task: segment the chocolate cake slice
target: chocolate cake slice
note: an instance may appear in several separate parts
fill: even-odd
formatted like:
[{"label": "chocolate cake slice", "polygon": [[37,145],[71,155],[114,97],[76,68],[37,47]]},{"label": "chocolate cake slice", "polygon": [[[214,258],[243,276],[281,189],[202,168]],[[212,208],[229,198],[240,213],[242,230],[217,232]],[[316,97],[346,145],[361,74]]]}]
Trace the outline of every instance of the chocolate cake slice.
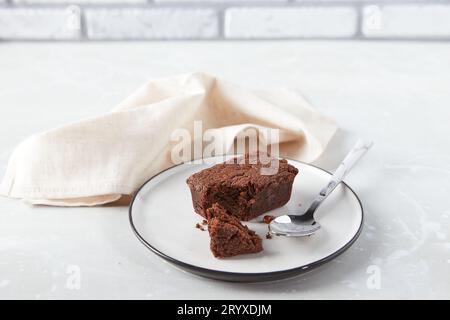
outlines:
[{"label": "chocolate cake slice", "polygon": [[284,205],[289,201],[291,194],[293,181],[298,172],[296,168],[288,164],[286,160],[272,158],[270,164],[262,164],[258,155],[247,155],[243,157],[212,166],[190,176],[187,180],[191,193],[195,212],[206,218],[206,210],[211,207],[213,203],[218,203],[230,213],[241,220],[248,221],[266,212]]},{"label": "chocolate cake slice", "polygon": [[254,232],[240,222],[238,218],[227,213],[225,209],[215,202],[211,208],[207,209],[208,223],[208,229],[211,240],[210,241],[210,248],[213,254],[217,258],[222,258],[245,254],[256,253],[263,250],[262,243],[262,239]]}]

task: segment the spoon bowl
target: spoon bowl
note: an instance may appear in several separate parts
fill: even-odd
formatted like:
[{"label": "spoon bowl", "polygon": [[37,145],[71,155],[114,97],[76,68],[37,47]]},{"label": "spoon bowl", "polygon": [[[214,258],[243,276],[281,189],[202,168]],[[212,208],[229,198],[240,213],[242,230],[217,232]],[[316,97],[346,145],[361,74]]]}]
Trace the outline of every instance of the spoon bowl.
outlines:
[{"label": "spoon bowl", "polygon": [[373,144],[372,142],[366,142],[359,140],[347,155],[335,171],[327,185],[321,190],[306,211],[301,214],[295,215],[286,215],[280,216],[270,222],[269,226],[269,232],[276,235],[291,236],[308,236],[313,234],[320,229],[320,224],[314,219],[314,215],[317,209],[328,196],[339,184],[363,155],[370,149]]},{"label": "spoon bowl", "polygon": [[299,218],[299,216],[293,215],[284,215],[278,217],[271,221],[269,225],[269,229],[270,233],[277,235],[290,236],[308,236],[313,234],[322,227],[317,221],[305,221]]}]

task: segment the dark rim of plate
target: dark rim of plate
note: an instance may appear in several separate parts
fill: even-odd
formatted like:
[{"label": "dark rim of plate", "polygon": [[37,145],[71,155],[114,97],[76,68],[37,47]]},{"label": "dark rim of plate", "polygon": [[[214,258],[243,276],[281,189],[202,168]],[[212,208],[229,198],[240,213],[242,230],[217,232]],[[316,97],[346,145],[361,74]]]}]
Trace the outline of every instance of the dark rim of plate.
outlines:
[{"label": "dark rim of plate", "polygon": [[[297,276],[310,271],[332,260],[347,250],[358,238],[362,230],[364,222],[364,210],[360,199],[353,189],[344,182],[342,182],[353,194],[358,201],[361,211],[361,222],[356,234],[346,244],[336,251],[325,257],[309,264],[289,269],[269,272],[248,273],[230,272],[205,268],[186,263],[167,255],[154,247],[141,236],[134,223],[132,211],[134,203],[140,191],[151,181],[156,177],[161,174],[176,167],[190,163],[183,163],[163,170],[145,182],[135,193],[129,206],[129,221],[133,232],[138,239],[149,249],[160,257],[176,266],[188,271],[194,274],[205,277],[219,280],[235,282],[256,282],[280,280]],[[318,169],[331,175],[330,172],[317,166],[293,159],[285,158],[285,159],[298,162],[311,167]]]}]

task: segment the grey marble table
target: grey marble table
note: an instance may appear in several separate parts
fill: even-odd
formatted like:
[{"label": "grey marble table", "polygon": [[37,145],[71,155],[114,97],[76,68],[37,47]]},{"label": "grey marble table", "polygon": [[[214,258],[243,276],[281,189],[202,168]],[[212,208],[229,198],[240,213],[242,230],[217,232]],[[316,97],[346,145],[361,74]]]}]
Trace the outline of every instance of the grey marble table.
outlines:
[{"label": "grey marble table", "polygon": [[[335,118],[342,129],[316,164],[331,170],[358,136],[373,139],[376,145],[346,180],[359,195],[365,208],[366,220],[362,235],[353,247],[337,259],[315,271],[297,279],[267,284],[234,284],[203,279],[179,271],[146,250],[134,237],[129,227],[126,207],[68,208],[31,207],[19,201],[0,198],[0,298],[62,299],[101,298],[211,298],[294,299],[313,298],[450,298],[450,181],[450,43],[368,42],[234,42],[72,43],[50,44],[0,43],[0,172],[4,169],[15,145],[32,133],[107,111],[148,78],[202,70],[254,88],[287,87],[300,90],[321,112]],[[73,275],[82,276],[73,283]]]}]

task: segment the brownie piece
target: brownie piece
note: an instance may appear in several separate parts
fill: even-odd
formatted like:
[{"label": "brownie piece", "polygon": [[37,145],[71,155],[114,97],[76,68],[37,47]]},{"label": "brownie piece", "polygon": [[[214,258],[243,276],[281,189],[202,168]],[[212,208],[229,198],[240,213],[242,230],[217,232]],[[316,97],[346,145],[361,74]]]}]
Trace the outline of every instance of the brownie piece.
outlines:
[{"label": "brownie piece", "polygon": [[[289,201],[291,194],[293,181],[298,172],[296,168],[288,164],[286,160],[271,159],[276,162],[269,164],[262,164],[258,156],[255,161],[254,156],[245,155],[245,157],[235,158],[224,163],[218,164],[191,175],[187,180],[191,192],[193,204],[195,212],[208,219],[206,210],[211,207],[213,203],[218,203],[233,215],[237,217],[241,220],[248,221],[266,212],[284,205]],[[270,175],[265,174],[261,174],[263,168],[268,169],[269,167],[273,168],[278,167],[277,171]]]},{"label": "brownie piece", "polygon": [[208,222],[208,229],[211,240],[210,241],[210,248],[213,254],[217,258],[222,258],[245,254],[256,253],[263,250],[262,243],[262,239],[253,231],[246,226],[242,225],[238,218],[227,213],[225,209],[216,203],[215,202],[207,211],[210,218]]}]

